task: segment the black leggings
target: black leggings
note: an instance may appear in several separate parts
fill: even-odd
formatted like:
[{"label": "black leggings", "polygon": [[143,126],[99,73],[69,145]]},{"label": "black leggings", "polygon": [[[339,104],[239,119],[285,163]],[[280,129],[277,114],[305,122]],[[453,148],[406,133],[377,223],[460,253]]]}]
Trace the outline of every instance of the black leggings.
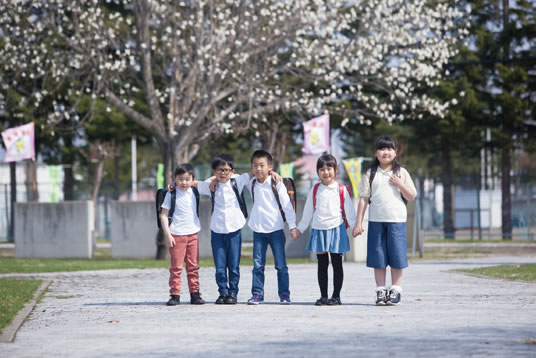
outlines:
[{"label": "black leggings", "polygon": [[[328,253],[323,254],[317,254],[318,262],[318,267],[317,272],[319,287],[320,287],[321,297],[328,298],[328,272],[329,260]],[[342,288],[344,274],[343,273],[342,259],[343,255],[335,253],[331,253],[330,252],[334,275],[334,286],[333,293],[332,297],[340,298],[340,292]]]}]

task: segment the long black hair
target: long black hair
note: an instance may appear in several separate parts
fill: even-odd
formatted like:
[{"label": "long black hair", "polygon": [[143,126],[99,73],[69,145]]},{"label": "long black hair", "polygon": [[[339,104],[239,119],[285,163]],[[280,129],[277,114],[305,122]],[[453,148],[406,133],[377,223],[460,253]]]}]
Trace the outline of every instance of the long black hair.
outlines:
[{"label": "long black hair", "polygon": [[[397,152],[397,146],[396,139],[391,136],[381,136],[376,141],[375,145],[374,154],[378,149],[389,148],[393,149]],[[395,175],[399,175],[400,171],[401,165],[397,160],[396,156],[392,163],[392,170]],[[377,168],[379,166],[379,162],[376,156],[374,156],[374,160],[370,166],[370,168]]]}]

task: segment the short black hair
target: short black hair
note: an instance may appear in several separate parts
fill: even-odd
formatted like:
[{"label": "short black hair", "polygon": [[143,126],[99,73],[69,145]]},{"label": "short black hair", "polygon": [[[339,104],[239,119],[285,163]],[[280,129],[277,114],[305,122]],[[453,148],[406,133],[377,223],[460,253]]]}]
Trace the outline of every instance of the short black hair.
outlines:
[{"label": "short black hair", "polygon": [[186,174],[190,174],[192,175],[192,179],[195,179],[195,173],[194,169],[192,165],[188,163],[183,163],[185,164],[180,164],[175,170],[174,176],[176,177],[180,175]]},{"label": "short black hair", "polygon": [[394,137],[390,136],[380,136],[377,140],[375,144],[375,149],[377,150],[385,148],[390,148],[396,150],[397,150],[397,145],[396,140]]},{"label": "short black hair", "polygon": [[230,155],[226,154],[218,154],[213,158],[212,163],[212,169],[214,170],[221,166],[229,165],[231,169],[234,169],[234,160]]},{"label": "short black hair", "polygon": [[320,169],[325,166],[335,168],[333,169],[337,170],[337,162],[336,158],[332,155],[328,154],[324,154],[318,158],[316,167],[318,172],[319,168]]},{"label": "short black hair", "polygon": [[254,159],[266,158],[269,165],[272,165],[273,159],[270,153],[266,151],[261,149],[262,150],[257,150],[252,154],[251,159],[251,163],[252,163]]}]

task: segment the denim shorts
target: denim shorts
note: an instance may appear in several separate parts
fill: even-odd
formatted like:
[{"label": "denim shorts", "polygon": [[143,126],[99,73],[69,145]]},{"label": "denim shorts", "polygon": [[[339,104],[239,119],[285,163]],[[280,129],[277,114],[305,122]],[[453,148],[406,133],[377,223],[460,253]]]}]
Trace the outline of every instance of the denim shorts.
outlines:
[{"label": "denim shorts", "polygon": [[396,269],[402,269],[408,267],[406,240],[406,222],[400,222],[394,223],[388,222],[368,222],[367,254],[367,267],[378,268],[385,268],[389,266]]}]

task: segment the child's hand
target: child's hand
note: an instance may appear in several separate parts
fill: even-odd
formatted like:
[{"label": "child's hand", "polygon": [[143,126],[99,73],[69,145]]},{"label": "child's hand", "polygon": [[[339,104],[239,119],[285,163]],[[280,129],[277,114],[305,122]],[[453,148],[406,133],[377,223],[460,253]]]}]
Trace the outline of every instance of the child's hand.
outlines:
[{"label": "child's hand", "polygon": [[297,239],[301,236],[301,232],[298,229],[294,228],[292,229],[290,229],[290,233],[292,238]]},{"label": "child's hand", "polygon": [[168,184],[167,188],[168,192],[170,192],[174,190],[175,188],[175,183],[171,183],[173,184]]},{"label": "child's hand", "polygon": [[352,233],[353,237],[356,237],[360,235],[364,232],[364,230],[361,225],[362,224],[356,224],[356,225],[353,229]]},{"label": "child's hand", "polygon": [[215,192],[217,188],[218,184],[218,181],[214,179],[210,184],[209,187],[212,192]]},{"label": "child's hand", "polygon": [[283,182],[283,180],[281,176],[277,173],[272,171],[270,174],[272,178],[272,179],[275,183],[279,183]]},{"label": "child's hand", "polygon": [[192,185],[190,186],[197,188],[198,186],[198,181],[197,180],[193,180]]},{"label": "child's hand", "polygon": [[401,185],[403,185],[403,182],[401,178],[395,175],[391,175],[390,182],[390,183],[398,188],[400,188]]},{"label": "child's hand", "polygon": [[176,242],[175,241],[174,237],[170,234],[171,235],[168,235],[166,239],[167,239],[166,241],[168,245],[168,247],[174,247]]}]

